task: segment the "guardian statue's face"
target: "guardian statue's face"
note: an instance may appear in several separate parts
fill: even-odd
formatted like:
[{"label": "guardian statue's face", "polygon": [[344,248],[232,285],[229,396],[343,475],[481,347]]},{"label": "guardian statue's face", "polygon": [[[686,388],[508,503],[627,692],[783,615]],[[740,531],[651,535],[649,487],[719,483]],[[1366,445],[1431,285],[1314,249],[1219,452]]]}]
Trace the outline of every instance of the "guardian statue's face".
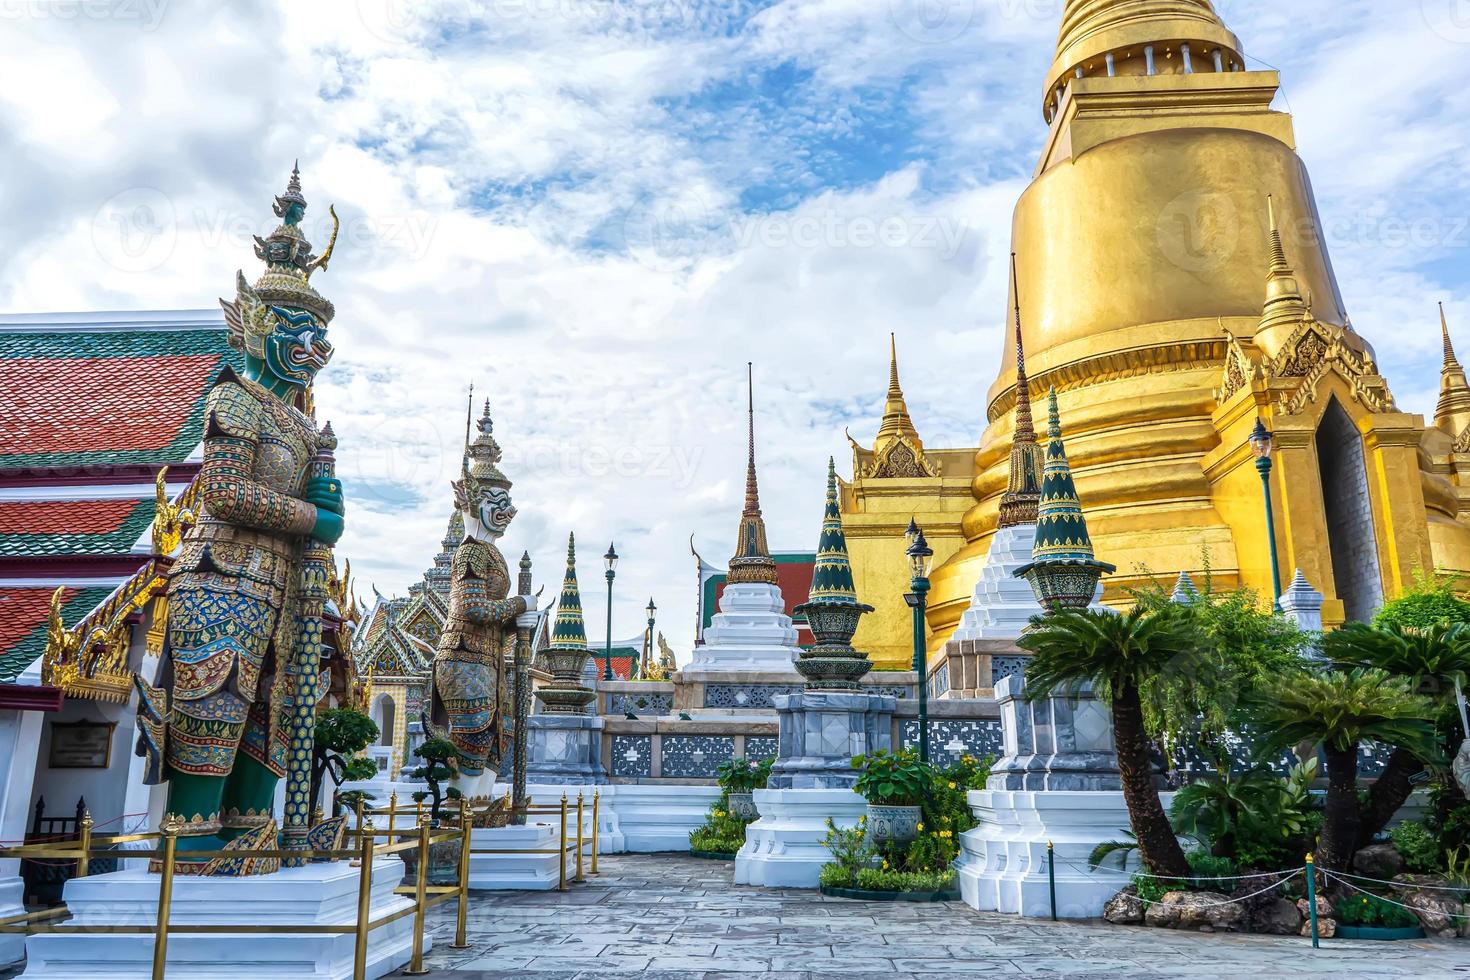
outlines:
[{"label": "guardian statue's face", "polygon": [[487,533],[496,538],[503,536],[517,511],[513,505],[509,492],[497,486],[488,490],[481,496],[477,515],[480,523]]},{"label": "guardian statue's face", "polygon": [[271,305],[268,314],[274,321],[272,331],[265,339],[263,360],[270,374],[293,385],[303,388],[309,386],[316,373],[326,366],[334,351],[326,336],[326,326],[314,315],[306,310]]}]

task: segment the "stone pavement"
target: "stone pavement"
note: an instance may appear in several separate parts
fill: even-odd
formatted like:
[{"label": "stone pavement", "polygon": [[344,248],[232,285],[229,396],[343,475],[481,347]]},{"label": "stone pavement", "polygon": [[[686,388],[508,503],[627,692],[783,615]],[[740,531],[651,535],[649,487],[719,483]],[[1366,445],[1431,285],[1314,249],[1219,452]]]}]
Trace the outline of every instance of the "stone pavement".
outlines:
[{"label": "stone pavement", "polygon": [[677,855],[627,855],[602,858],[600,875],[566,892],[474,893],[469,913],[469,950],[450,950],[455,909],[449,902],[432,913],[436,947],[426,958],[433,976],[463,980],[521,976],[591,980],[611,975],[659,978],[779,977],[784,980],[932,978],[964,976],[1065,976],[1073,978],[1244,978],[1270,980],[1297,974],[1335,978],[1470,977],[1470,942],[1423,941],[1390,943],[1327,941],[1315,952],[1307,939],[1190,933],[1099,924],[1054,923],[973,911],[963,904],[867,903],[823,897],[814,891],[737,887],[732,884],[732,864]]}]

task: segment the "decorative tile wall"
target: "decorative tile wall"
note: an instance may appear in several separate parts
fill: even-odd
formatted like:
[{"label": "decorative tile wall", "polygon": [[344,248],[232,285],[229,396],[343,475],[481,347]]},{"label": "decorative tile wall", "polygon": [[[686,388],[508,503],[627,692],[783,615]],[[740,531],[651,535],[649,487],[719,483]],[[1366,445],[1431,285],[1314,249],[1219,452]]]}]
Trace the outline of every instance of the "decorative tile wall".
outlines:
[{"label": "decorative tile wall", "polygon": [[745,738],[745,757],[752,760],[762,760],[768,758],[776,758],[779,754],[779,736],[768,736],[752,735]]},{"label": "decorative tile wall", "polygon": [[719,764],[734,758],[734,738],[729,736],[687,735],[669,735],[662,738],[661,747],[662,753],[661,776],[666,777],[690,777],[715,778]]},{"label": "decorative tile wall", "polygon": [[[1173,770],[1170,781],[1176,784],[1182,784],[1216,772],[1211,756],[1202,751],[1194,742],[1175,747],[1171,759]],[[1233,772],[1244,773],[1263,764],[1254,754],[1253,741],[1249,732],[1225,732],[1220,741],[1229,755]],[[1289,751],[1284,751],[1264,764],[1279,774],[1284,774],[1297,760],[1295,754]]]},{"label": "decorative tile wall", "polygon": [[[935,765],[946,766],[958,761],[961,756],[968,754],[981,761],[988,756],[999,757],[1002,753],[1002,727],[999,719],[931,719],[929,723],[929,758]],[[900,737],[903,748],[917,748],[919,739],[919,724],[917,719],[906,719],[901,722]]]},{"label": "decorative tile wall", "polygon": [[950,689],[949,663],[946,661],[929,677],[929,697],[940,697]]},{"label": "decorative tile wall", "polygon": [[609,695],[608,713],[615,716],[631,712],[642,715],[663,715],[671,712],[673,704],[673,695],[664,693],[632,693],[616,692]]},{"label": "decorative tile wall", "polygon": [[1003,678],[1023,675],[1026,662],[1030,658],[1022,656],[1002,655],[991,657],[991,684],[992,688]]},{"label": "decorative tile wall", "polygon": [[771,699],[777,695],[786,695],[800,693],[804,688],[800,685],[733,685],[712,684],[705,686],[705,695],[704,706],[711,708],[756,708],[773,709],[774,705]]},{"label": "decorative tile wall", "polygon": [[614,735],[612,741],[612,772],[613,776],[632,777],[652,777],[652,735]]}]

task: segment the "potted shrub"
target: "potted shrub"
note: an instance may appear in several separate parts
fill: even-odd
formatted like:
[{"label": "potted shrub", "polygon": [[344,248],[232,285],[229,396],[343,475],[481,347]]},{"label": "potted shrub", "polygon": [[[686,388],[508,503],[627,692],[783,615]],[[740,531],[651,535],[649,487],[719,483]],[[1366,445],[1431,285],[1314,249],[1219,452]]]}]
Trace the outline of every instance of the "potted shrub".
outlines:
[{"label": "potted shrub", "polygon": [[[458,773],[455,764],[457,752],[453,744],[446,739],[428,739],[412,753],[424,762],[406,774],[409,778],[424,780],[430,789],[414,792],[411,796],[416,803],[430,802],[429,825],[437,830],[441,825],[441,811],[445,801],[458,801],[462,794],[457,788],[443,786]],[[457,881],[460,844],[453,840],[430,844],[428,883],[436,885],[453,884]],[[416,848],[400,852],[411,882],[416,882],[418,855]]]},{"label": "potted shrub", "polygon": [[933,768],[921,761],[914,750],[901,750],[895,753],[881,750],[852,759],[852,767],[861,770],[853,789],[867,800],[866,826],[868,839],[873,843],[913,841],[918,835],[922,816],[922,806],[928,796],[934,777]]},{"label": "potted shrub", "polygon": [[1334,906],[1338,926],[1336,935],[1341,938],[1371,940],[1391,940],[1424,938],[1424,932],[1416,915],[1399,905],[1369,894],[1359,894],[1352,897],[1335,901]]},{"label": "potted shrub", "polygon": [[744,758],[734,758],[720,765],[717,771],[720,785],[725,790],[729,814],[741,820],[754,820],[759,816],[753,799],[753,790],[765,788],[774,760],[768,759],[757,762]]}]

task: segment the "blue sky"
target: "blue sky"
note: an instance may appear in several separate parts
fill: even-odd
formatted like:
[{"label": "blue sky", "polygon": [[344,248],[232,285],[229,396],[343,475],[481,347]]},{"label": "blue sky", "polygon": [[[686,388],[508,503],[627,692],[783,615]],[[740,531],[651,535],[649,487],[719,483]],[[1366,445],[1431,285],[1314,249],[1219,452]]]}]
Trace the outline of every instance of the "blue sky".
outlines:
[{"label": "blue sky", "polygon": [[[337,359],[322,379],[320,411],[338,430],[351,507],[344,547],[365,586],[402,591],[433,558],[448,514],[468,382],[490,397],[520,512],[506,549],[529,548],[554,592],[565,533],[575,529],[594,562],[611,537],[623,555],[615,633],[633,635],[651,593],[675,650],[690,646],[695,584],[689,536],[713,559],[731,549],[742,488],[744,362],[755,361],[763,499],[773,548],[810,548],[817,538],[827,455],[851,468],[843,427],[868,440],[882,410],[888,331],[897,331],[905,390],[919,430],[931,445],[975,444],[1001,348],[1009,216],[1044,139],[1039,87],[1051,58],[1063,0],[365,0],[312,4],[121,1],[11,5],[0,33],[0,256],[0,310],[206,307],[231,290],[236,267],[255,274],[249,237],[272,226],[269,203],[299,156],[315,241],[324,242],[326,205],[335,201],[345,227],[332,267],[315,281],[337,304]],[[1222,0],[1216,5],[1256,65],[1275,65],[1318,196],[1340,285],[1357,329],[1373,342],[1401,407],[1432,412],[1439,350],[1435,302],[1445,300],[1457,342],[1470,355],[1470,67],[1470,12],[1461,0]]]}]

